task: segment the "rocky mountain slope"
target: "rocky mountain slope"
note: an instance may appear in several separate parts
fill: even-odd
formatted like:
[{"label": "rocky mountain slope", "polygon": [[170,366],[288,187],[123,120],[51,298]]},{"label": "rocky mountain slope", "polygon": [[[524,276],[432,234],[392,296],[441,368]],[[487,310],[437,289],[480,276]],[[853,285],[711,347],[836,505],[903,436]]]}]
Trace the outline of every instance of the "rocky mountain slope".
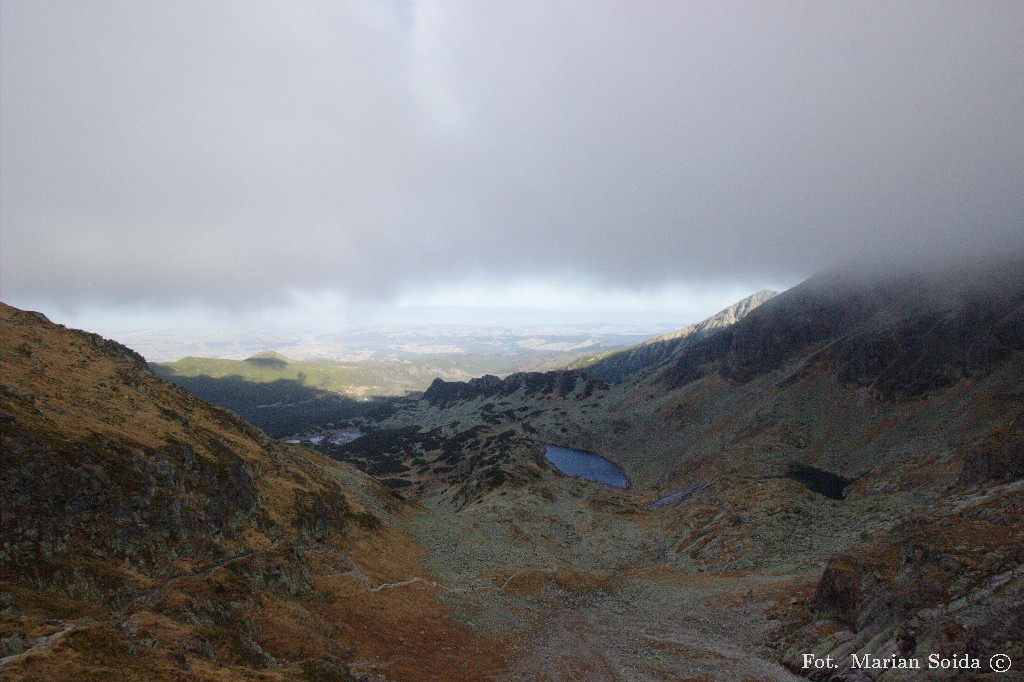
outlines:
[{"label": "rocky mountain slope", "polygon": [[776,296],[778,292],[763,290],[741,300],[707,319],[670,333],[654,337],[636,346],[619,351],[606,352],[584,358],[571,364],[568,369],[578,369],[593,377],[609,383],[618,382],[637,372],[669,361],[681,355],[690,344],[734,324],[762,304]]},{"label": "rocky mountain slope", "polygon": [[[758,610],[735,605],[736,591],[776,584],[779,578],[701,579],[659,563],[665,542],[643,537],[641,507],[594,487],[561,478],[536,461],[523,469],[523,477],[494,483],[473,494],[453,495],[443,485],[422,496],[423,506],[397,497],[369,477],[310,452],[275,442],[224,410],[213,408],[151,374],[134,351],[91,334],[65,329],[40,316],[3,306],[0,321],[3,527],[0,536],[0,674],[5,679],[247,679],[366,680],[675,679],[695,666],[767,679],[793,679],[755,650],[768,626]],[[526,377],[522,389],[537,398],[563,396],[567,385]],[[475,451],[471,442],[458,440],[448,448],[459,455]],[[734,623],[725,641],[717,629],[722,621]],[[573,383],[572,395],[586,393],[586,379]],[[755,651],[737,662],[737,651]]]},{"label": "rocky mountain slope", "polygon": [[420,546],[399,524],[424,511],[399,499],[367,476],[300,448],[277,443],[230,413],[207,404],[154,376],[137,353],[98,336],[53,325],[40,315],[0,306],[2,466],[0,470],[0,675],[5,679],[351,679],[362,670],[374,679],[490,678],[502,668],[501,647],[473,634],[437,602]]},{"label": "rocky mountain slope", "polygon": [[[9,649],[37,647],[1,663],[14,678],[44,678],[55,671],[125,670],[138,678],[326,678],[354,673],[378,679],[631,680],[984,679],[993,654],[1024,662],[1024,554],[1024,259],[921,273],[826,273],[772,298],[730,325],[680,344],[672,355],[610,384],[576,370],[435,383],[418,399],[398,402],[390,413],[355,419],[365,436],[345,445],[321,443],[322,451],[378,477],[402,497],[345,465],[267,440],[258,431],[156,379],[124,348],[5,307],[3,352],[4,506],[0,634]],[[620,464],[632,483],[624,490],[564,477],[544,459],[544,443],[588,449]],[[982,667],[918,675],[854,670],[848,661],[857,656],[963,656]],[[837,659],[837,669],[804,669],[806,654]]]},{"label": "rocky mountain slope", "polygon": [[[1024,508],[1024,425],[1024,260],[1011,260],[917,273],[827,273],[773,298],[737,322],[685,345],[672,359],[635,372],[618,384],[587,389],[564,374],[548,378],[552,390],[531,393],[526,383],[507,384],[496,380],[434,385],[431,398],[411,402],[381,425],[445,438],[472,432],[475,440],[463,456],[495,453],[494,436],[522,443],[513,463],[543,465],[541,443],[553,443],[599,452],[624,467],[635,487],[607,495],[635,515],[639,529],[602,558],[621,557],[612,571],[628,571],[633,561],[689,572],[739,571],[743,576],[790,575],[792,608],[777,612],[785,643],[772,654],[798,672],[801,651],[920,655],[956,651],[985,659],[998,652],[1023,657],[1021,631],[1002,622],[1024,607],[1020,570]],[[464,505],[467,500],[421,485],[424,503]],[[817,676],[859,680],[849,669]],[[430,447],[416,455],[430,462]]]}]

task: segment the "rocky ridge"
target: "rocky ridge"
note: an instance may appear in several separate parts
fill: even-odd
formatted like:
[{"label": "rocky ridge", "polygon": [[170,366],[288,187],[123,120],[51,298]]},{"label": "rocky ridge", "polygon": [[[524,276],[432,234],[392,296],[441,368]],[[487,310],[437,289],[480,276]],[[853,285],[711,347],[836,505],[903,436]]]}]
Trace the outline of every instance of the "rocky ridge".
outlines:
[{"label": "rocky ridge", "polygon": [[688,345],[734,324],[758,307],[778,294],[774,291],[763,290],[741,300],[705,320],[666,334],[654,337],[634,347],[584,358],[571,364],[569,368],[581,370],[588,375],[609,383],[616,383],[639,371],[665,363],[682,354]]}]

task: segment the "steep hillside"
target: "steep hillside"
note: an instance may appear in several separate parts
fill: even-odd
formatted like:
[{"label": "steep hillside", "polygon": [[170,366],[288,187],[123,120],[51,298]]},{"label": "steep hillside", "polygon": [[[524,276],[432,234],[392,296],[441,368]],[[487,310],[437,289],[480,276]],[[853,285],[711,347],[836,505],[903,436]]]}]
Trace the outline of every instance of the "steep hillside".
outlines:
[{"label": "steep hillside", "polygon": [[[610,417],[622,420],[618,434],[600,434],[615,443],[637,437],[666,455],[644,458],[644,467],[653,474],[673,476],[697,462],[713,462],[753,474],[780,473],[790,463],[815,464],[852,479],[886,464],[919,461],[928,454],[944,461],[962,456],[1021,412],[1011,388],[1020,379],[1024,332],[1024,264],[1018,260],[981,268],[936,272],[923,275],[880,275],[870,278],[841,274],[822,275],[779,295],[736,324],[692,344],[679,357],[630,381],[611,404]],[[743,463],[748,457],[758,461],[752,468]]]},{"label": "steep hillside", "polygon": [[0,564],[0,670],[4,679],[353,679],[351,672],[366,671],[392,679],[450,678],[491,678],[502,666],[499,646],[472,634],[439,604],[418,543],[397,525],[425,512],[403,501],[366,476],[310,452],[273,441],[229,412],[211,406],[153,375],[137,353],[97,336],[51,324],[44,317],[2,305],[0,309],[0,427],[2,435]]},{"label": "steep hillside", "polygon": [[705,320],[688,326],[674,332],[652,338],[632,348],[589,356],[571,364],[568,369],[578,369],[593,377],[609,383],[619,382],[634,373],[667,362],[680,355],[689,344],[734,324],[762,304],[776,296],[778,292],[763,290],[743,299]]}]

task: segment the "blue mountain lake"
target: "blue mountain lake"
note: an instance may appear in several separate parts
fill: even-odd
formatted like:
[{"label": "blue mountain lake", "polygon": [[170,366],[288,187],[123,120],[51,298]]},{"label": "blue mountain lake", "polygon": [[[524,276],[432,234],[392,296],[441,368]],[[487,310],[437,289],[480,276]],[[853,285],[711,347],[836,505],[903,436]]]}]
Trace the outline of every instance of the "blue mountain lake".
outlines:
[{"label": "blue mountain lake", "polygon": [[546,444],[545,458],[563,473],[569,476],[602,483],[611,486],[619,488],[625,488],[629,486],[628,479],[622,470],[614,464],[598,455],[590,452]]}]

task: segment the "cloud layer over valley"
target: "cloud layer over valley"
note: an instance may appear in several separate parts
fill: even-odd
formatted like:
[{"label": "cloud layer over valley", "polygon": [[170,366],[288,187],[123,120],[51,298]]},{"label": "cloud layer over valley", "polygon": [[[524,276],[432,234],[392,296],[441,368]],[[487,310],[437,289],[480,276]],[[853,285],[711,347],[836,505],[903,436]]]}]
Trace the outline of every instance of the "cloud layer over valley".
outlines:
[{"label": "cloud layer over valley", "polygon": [[61,306],[187,306],[200,302],[215,309],[250,310],[311,296],[372,301],[469,281],[495,283],[534,277],[579,279],[593,288],[638,291],[683,285],[792,282],[841,259],[898,259],[1024,248],[1024,9],[1020,2],[553,3],[428,1],[259,3],[237,2],[63,2],[12,0],[2,5],[1,285],[5,301],[50,301]]}]

